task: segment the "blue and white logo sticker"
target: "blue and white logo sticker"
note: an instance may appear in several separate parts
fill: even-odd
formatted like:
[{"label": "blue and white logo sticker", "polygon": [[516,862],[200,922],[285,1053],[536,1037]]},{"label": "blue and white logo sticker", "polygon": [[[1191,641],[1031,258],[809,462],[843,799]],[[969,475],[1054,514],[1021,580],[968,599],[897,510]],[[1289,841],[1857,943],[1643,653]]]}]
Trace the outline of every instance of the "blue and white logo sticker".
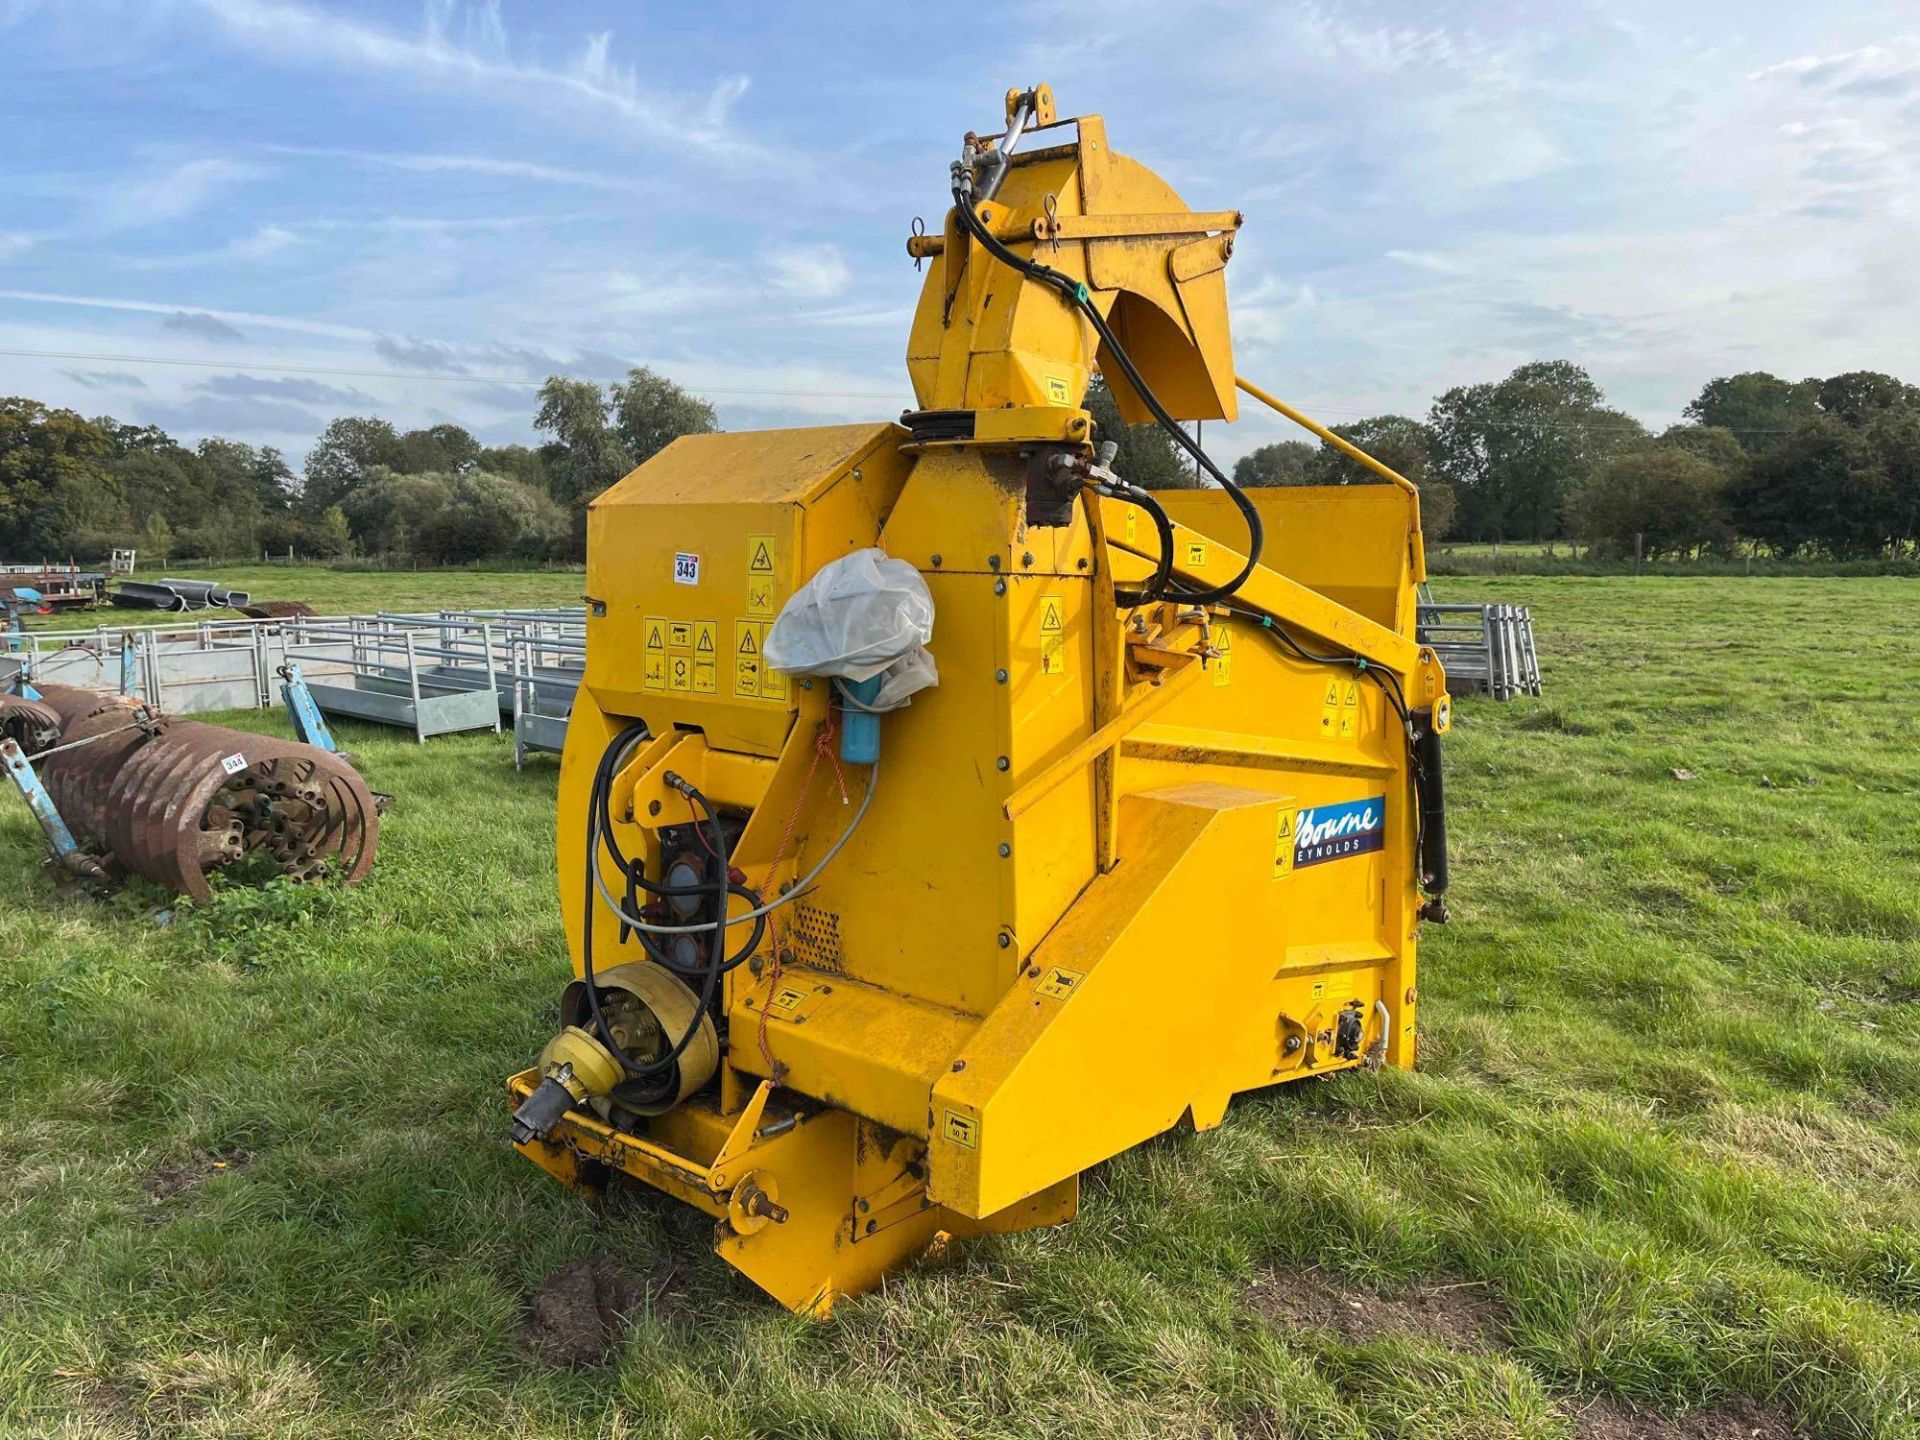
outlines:
[{"label": "blue and white logo sticker", "polygon": [[1385,796],[1381,796],[1300,810],[1296,824],[1294,864],[1296,869],[1361,854],[1382,850],[1384,846]]}]

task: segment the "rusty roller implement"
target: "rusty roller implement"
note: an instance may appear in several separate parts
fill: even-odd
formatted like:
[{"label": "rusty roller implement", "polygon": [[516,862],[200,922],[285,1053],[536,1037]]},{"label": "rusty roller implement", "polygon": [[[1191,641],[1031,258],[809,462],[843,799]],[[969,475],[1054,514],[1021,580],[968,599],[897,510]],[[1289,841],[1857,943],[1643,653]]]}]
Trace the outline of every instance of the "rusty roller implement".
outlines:
[{"label": "rusty roller implement", "polygon": [[12,694],[0,696],[0,740],[13,740],[25,755],[32,756],[57,744],[63,727],[62,715],[45,701]]},{"label": "rusty roller implement", "polygon": [[137,701],[103,692],[50,685],[41,687],[47,703],[64,721],[60,745],[38,764],[45,787],[77,838],[100,847],[124,869],[198,901],[211,898],[210,873],[252,855],[268,860],[279,874],[302,880],[327,872],[352,884],[371,867],[377,842],[378,814],[374,796],[358,773],[338,757],[308,745],[189,720],[147,716]]}]

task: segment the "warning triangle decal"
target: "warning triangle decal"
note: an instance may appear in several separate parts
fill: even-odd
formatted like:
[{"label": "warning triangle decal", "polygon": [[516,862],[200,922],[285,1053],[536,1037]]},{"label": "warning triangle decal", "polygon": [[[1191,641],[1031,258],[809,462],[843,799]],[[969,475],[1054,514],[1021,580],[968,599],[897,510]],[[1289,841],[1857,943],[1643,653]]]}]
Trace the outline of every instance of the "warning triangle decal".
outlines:
[{"label": "warning triangle decal", "polygon": [[758,653],[754,635],[751,630],[743,630],[740,635],[739,643],[737,649],[737,654],[749,655]]}]

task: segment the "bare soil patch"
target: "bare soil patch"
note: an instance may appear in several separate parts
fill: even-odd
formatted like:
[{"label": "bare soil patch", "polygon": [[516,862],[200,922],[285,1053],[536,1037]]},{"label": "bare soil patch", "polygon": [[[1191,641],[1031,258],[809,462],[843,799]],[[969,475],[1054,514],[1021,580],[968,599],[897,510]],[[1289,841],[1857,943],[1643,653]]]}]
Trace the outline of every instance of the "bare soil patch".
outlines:
[{"label": "bare soil patch", "polygon": [[661,1267],[644,1279],[603,1253],[573,1262],[550,1275],[535,1292],[520,1337],[523,1354],[538,1363],[559,1367],[595,1366],[609,1362],[615,1356],[636,1319],[649,1310],[655,1318],[669,1324],[691,1321],[697,1308],[674,1267]]},{"label": "bare soil patch", "polygon": [[1639,1411],[1604,1398],[1575,1402],[1569,1406],[1574,1419],[1576,1440],[1798,1440],[1802,1432],[1754,1401],[1741,1400],[1699,1410],[1674,1419]]},{"label": "bare soil patch", "polygon": [[221,1150],[197,1152],[184,1160],[162,1162],[149,1170],[142,1183],[152,1202],[157,1205],[182,1193],[194,1189],[215,1175],[241,1170],[253,1159],[248,1152],[238,1147],[230,1147]]},{"label": "bare soil patch", "polygon": [[1468,1283],[1421,1286],[1387,1295],[1339,1285],[1317,1270],[1297,1272],[1263,1271],[1247,1292],[1250,1304],[1273,1323],[1289,1327],[1330,1330],[1352,1344],[1387,1336],[1415,1336],[1463,1350],[1484,1350],[1500,1328],[1501,1310],[1484,1286]]}]

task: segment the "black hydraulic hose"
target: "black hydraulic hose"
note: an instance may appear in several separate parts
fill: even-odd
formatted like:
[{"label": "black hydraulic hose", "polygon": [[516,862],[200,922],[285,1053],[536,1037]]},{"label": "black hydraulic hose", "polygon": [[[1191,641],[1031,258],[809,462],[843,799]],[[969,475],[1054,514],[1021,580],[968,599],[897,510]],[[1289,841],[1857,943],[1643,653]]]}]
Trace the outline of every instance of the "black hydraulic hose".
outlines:
[{"label": "black hydraulic hose", "polygon": [[1199,604],[1215,603],[1236,593],[1258,566],[1264,546],[1264,528],[1258,511],[1245,494],[1168,412],[1145,381],[1106,320],[1095,305],[1085,284],[1038,262],[1021,258],[1009,249],[980,220],[965,192],[956,184],[951,193],[962,224],[992,257],[1018,272],[1057,291],[1091,323],[1129,383],[1167,434],[1228,493],[1246,523],[1248,534],[1247,558],[1240,573],[1224,584],[1182,594],[1182,599]]},{"label": "black hydraulic hose", "polygon": [[[634,1060],[613,1038],[600,1004],[594,966],[593,945],[595,910],[594,867],[599,864],[598,843],[601,833],[595,819],[604,812],[617,759],[625,753],[627,742],[644,728],[644,722],[635,722],[614,739],[600,759],[590,792],[587,818],[582,943],[582,978],[596,1036],[621,1066],[636,1078],[664,1073],[676,1063],[698,1033],[714,994],[721,971],[718,961],[724,953],[727,914],[724,898],[720,901],[716,932],[716,946],[703,970],[703,982],[695,1015],[687,1030],[665,1054],[645,1063]],[[609,844],[618,859],[617,848]]]},{"label": "black hydraulic hose", "polygon": [[1154,572],[1143,591],[1116,591],[1116,604],[1129,607],[1149,604],[1165,595],[1170,583],[1174,560],[1175,542],[1171,520],[1167,513],[1151,493],[1136,486],[1128,485],[1116,493],[1119,497],[1146,510],[1156,529],[1160,548]]},{"label": "black hydraulic hose", "polygon": [[1450,884],[1441,736],[1434,723],[1434,716],[1429,712],[1417,732],[1415,756],[1420,823],[1419,829],[1421,878],[1424,891],[1433,896],[1444,895]]},{"label": "black hydraulic hose", "polygon": [[1233,605],[1231,613],[1253,621],[1297,658],[1308,662],[1360,671],[1375,683],[1401,723],[1407,739],[1410,777],[1415,799],[1416,847],[1420,860],[1422,889],[1432,896],[1443,895],[1449,884],[1444,787],[1441,765],[1441,743],[1430,713],[1423,712],[1424,721],[1418,721],[1408,706],[1399,676],[1354,654],[1326,655],[1307,649],[1291,633],[1264,613]]},{"label": "black hydraulic hose", "polygon": [[[758,893],[746,887],[727,883],[723,890],[719,881],[684,887],[651,882],[644,874],[644,862],[626,857],[614,834],[610,812],[611,770],[632,739],[646,728],[643,722],[636,722],[616,737],[602,758],[602,771],[597,773],[590,800],[590,824],[597,815],[597,833],[623,876],[648,893],[662,897],[679,896],[707,892],[715,898],[725,912],[726,895],[738,895],[748,900],[752,909],[762,909],[763,902]],[[688,967],[679,963],[643,929],[633,929],[650,958],[680,976],[700,976],[705,967]],[[720,965],[724,974],[748,959],[764,937],[767,917],[757,916],[748,938],[737,952]],[[710,832],[705,845],[724,867],[716,832]]]}]

